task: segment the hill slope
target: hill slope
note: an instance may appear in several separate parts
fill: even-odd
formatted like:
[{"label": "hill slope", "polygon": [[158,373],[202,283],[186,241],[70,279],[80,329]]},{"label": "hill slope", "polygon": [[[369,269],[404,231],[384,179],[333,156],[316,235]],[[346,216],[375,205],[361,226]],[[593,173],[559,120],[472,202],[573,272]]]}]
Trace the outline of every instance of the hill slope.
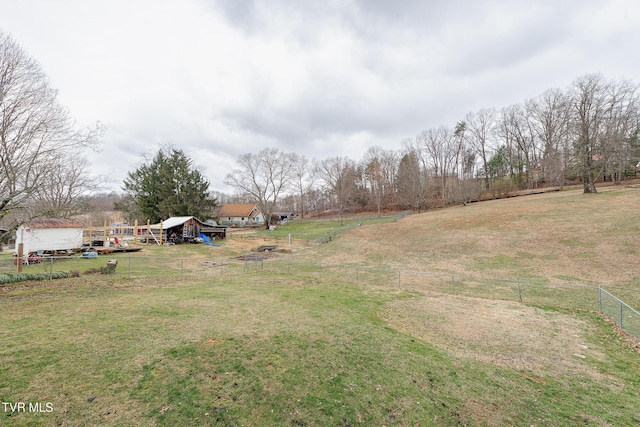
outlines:
[{"label": "hill slope", "polygon": [[597,195],[585,195],[578,191],[570,191],[491,201],[412,215],[394,223],[360,227],[317,249],[311,255],[326,262],[356,264],[399,269],[412,269],[474,276],[530,280],[583,282],[610,285],[640,281],[638,262],[640,239],[640,189],[624,188],[605,188]]}]

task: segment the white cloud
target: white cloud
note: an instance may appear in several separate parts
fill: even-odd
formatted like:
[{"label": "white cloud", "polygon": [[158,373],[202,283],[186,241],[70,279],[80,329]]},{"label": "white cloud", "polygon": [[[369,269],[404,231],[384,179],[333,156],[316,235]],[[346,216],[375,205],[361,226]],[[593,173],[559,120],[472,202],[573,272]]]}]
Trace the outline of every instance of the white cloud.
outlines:
[{"label": "white cloud", "polygon": [[639,60],[635,52],[640,41],[640,4],[632,0],[538,1],[414,1],[394,2],[368,0],[313,2],[230,0],[188,0],[178,3],[167,0],[112,1],[62,0],[55,2],[0,0],[4,20],[1,29],[10,33],[40,63],[82,127],[101,121],[108,126],[101,153],[89,153],[95,173],[112,173],[116,190],[127,172],[139,164],[140,156],[168,143],[183,149],[204,167],[213,189],[225,189],[222,182],[238,155],[270,146],[318,158],[344,154],[358,161],[369,145],[400,149],[400,141],[432,126],[453,125],[467,113],[486,106],[499,108],[531,98],[552,87],[564,87],[587,72],[601,72],[613,78],[622,77],[638,81]]}]

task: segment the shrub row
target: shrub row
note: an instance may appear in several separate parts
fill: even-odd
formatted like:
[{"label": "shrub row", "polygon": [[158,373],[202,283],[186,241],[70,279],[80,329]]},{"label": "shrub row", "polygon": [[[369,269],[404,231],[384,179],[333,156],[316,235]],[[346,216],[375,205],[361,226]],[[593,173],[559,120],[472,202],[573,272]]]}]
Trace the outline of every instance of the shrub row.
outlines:
[{"label": "shrub row", "polygon": [[58,279],[71,277],[71,273],[67,272],[39,273],[29,273],[21,272],[23,273],[0,274],[0,285],[2,285],[24,281],[49,280],[50,279]]}]

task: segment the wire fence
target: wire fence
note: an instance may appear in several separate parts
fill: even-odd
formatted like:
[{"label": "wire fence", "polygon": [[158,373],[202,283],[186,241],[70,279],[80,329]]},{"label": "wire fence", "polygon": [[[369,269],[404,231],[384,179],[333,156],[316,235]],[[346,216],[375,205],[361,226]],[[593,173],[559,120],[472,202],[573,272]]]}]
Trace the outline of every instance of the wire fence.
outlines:
[{"label": "wire fence", "polygon": [[607,291],[601,287],[598,288],[599,311],[615,322],[624,332],[633,337],[638,342],[640,342],[640,312],[639,312],[614,295]]},{"label": "wire fence", "polygon": [[[385,222],[395,222],[411,214],[413,211],[407,210],[393,214],[369,215],[354,215],[356,214],[344,215],[340,220],[333,217],[324,219],[320,218],[314,218],[312,223],[331,223],[336,224],[334,228],[327,230],[325,226],[321,227],[321,231],[291,231],[289,227],[276,225],[274,230],[265,231],[260,227],[249,227],[227,228],[227,238],[254,239],[259,239],[266,236],[278,243],[283,243],[290,239],[294,239],[305,242],[307,246],[330,242],[343,233],[366,224]],[[296,224],[304,223],[305,219],[296,219]]]},{"label": "wire fence", "polygon": [[[70,272],[69,276],[89,279],[93,275],[111,274],[118,279],[163,278],[176,281],[189,281],[211,279],[231,280],[236,277],[261,283],[285,277],[300,283],[354,284],[370,291],[389,290],[432,295],[446,294],[517,302],[549,307],[589,310],[597,310],[614,321],[625,332],[640,343],[640,313],[629,305],[600,286],[595,286],[557,281],[532,281],[513,279],[483,278],[426,271],[380,268],[357,265],[340,265],[298,260],[292,257],[282,257],[270,252],[256,252],[234,258],[216,259],[201,257],[177,258],[120,254],[89,259],[81,256],[46,257],[31,264],[23,265],[24,272],[38,275],[38,280],[55,281],[58,272]],[[2,277],[16,271],[15,259],[5,258],[0,260],[0,287],[3,283]],[[116,269],[108,268],[108,261],[117,261]]]}]

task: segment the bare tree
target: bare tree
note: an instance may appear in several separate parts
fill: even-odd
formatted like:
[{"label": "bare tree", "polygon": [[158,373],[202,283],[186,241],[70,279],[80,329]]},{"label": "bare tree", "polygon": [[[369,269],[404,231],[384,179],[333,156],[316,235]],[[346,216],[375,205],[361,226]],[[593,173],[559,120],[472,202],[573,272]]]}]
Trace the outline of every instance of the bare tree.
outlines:
[{"label": "bare tree", "polygon": [[341,223],[342,225],[344,221],[343,216],[350,199],[357,191],[356,181],[359,179],[356,166],[352,160],[345,157],[336,156],[331,158],[326,159],[320,162],[318,169],[318,175],[325,183],[335,196]]},{"label": "bare tree", "polygon": [[541,172],[544,180],[549,183],[563,187],[570,154],[569,145],[569,100],[566,93],[558,89],[552,89],[544,92],[541,96],[527,104],[527,111],[533,120],[536,133],[542,144]]},{"label": "bare tree", "polygon": [[383,149],[378,146],[373,146],[368,148],[362,161],[362,166],[366,183],[370,190],[372,199],[375,201],[378,216],[380,217],[382,201],[385,191],[386,179],[385,179],[382,161],[383,154],[382,156]]},{"label": "bare tree", "polygon": [[495,113],[494,109],[483,108],[476,113],[468,113],[465,118],[466,128],[465,136],[467,136],[470,143],[480,157],[483,167],[484,174],[485,190],[490,190],[490,182],[488,174],[488,162],[490,158],[492,149],[491,144],[491,139],[493,132]]},{"label": "bare tree", "polygon": [[510,157],[515,150],[516,158],[515,165],[512,157],[510,166],[513,168],[515,166],[518,172],[518,176],[526,174],[526,186],[529,188],[535,187],[536,181],[533,175],[533,171],[539,160],[539,149],[537,144],[538,140],[533,124],[533,120],[523,106],[519,104],[515,104],[503,109],[496,127],[496,133],[505,141],[505,150]]},{"label": "bare tree", "polygon": [[310,162],[305,156],[301,156],[296,154],[292,154],[292,182],[299,198],[299,209],[301,218],[304,218],[305,206],[305,195],[310,191],[314,184],[316,178],[315,173],[317,169],[315,165],[315,161]]},{"label": "bare tree", "polygon": [[[116,205],[121,202],[124,196],[122,194],[112,191],[108,193],[93,193],[87,196],[83,196],[81,206],[84,210],[84,214],[88,216],[89,222],[87,225],[92,224],[100,225],[106,223],[104,222],[111,223],[118,221],[130,221],[124,214],[126,213],[116,209]],[[130,224],[133,224],[136,218],[132,218]]]},{"label": "bare tree", "polygon": [[609,104],[613,107],[605,122],[604,137],[607,145],[603,151],[606,164],[606,170],[613,183],[620,184],[626,169],[632,165],[632,151],[629,143],[638,129],[639,107],[639,101],[638,85],[628,81],[609,82],[608,89]]},{"label": "bare tree", "polygon": [[294,162],[294,156],[289,153],[284,153],[275,148],[265,148],[257,154],[250,153],[241,155],[237,162],[241,168],[234,170],[226,176],[225,184],[233,186],[238,190],[251,196],[265,217],[265,227],[269,228],[271,221],[271,217],[277,204],[279,197],[289,185],[293,176]]},{"label": "bare tree", "polygon": [[422,150],[425,154],[426,162],[433,170],[434,178],[439,182],[440,194],[442,200],[445,205],[451,197],[448,183],[456,173],[456,165],[459,154],[460,147],[459,142],[451,128],[445,126],[441,126],[437,128],[432,128],[422,132],[416,139]]},{"label": "bare tree", "polygon": [[579,162],[584,193],[597,193],[596,182],[603,174],[605,165],[604,158],[607,147],[604,135],[607,124],[615,105],[615,101],[610,97],[609,85],[600,74],[590,74],[577,79],[573,84],[571,93],[572,117],[572,123],[575,135],[574,144],[575,152]]},{"label": "bare tree", "polygon": [[380,154],[380,163],[383,180],[382,182],[383,186],[383,206],[393,206],[395,202],[397,192],[395,178],[397,174],[400,158],[398,151],[390,150],[382,150]]},{"label": "bare tree", "polygon": [[474,177],[476,169],[477,154],[475,148],[471,145],[467,128],[468,126],[466,121],[462,120],[457,123],[454,129],[454,138],[456,142],[457,149],[456,166],[458,177],[458,184],[456,190],[456,201],[465,205],[479,196],[482,190]]},{"label": "bare tree", "polygon": [[[29,207],[34,208],[41,207],[44,211],[32,210],[27,213],[32,217],[51,212],[53,205],[49,203],[36,203],[35,199],[50,191],[57,192],[62,186],[66,195],[62,198],[74,198],[78,195],[82,178],[78,176],[74,163],[81,149],[96,143],[101,130],[99,126],[92,130],[77,130],[69,111],[58,102],[56,90],[52,88],[37,62],[26,54],[20,46],[9,36],[0,31],[0,219],[13,211],[25,211]],[[59,199],[63,206],[69,206],[70,200]],[[60,183],[60,178],[67,178],[71,181]]]},{"label": "bare tree", "polygon": [[42,214],[48,216],[67,218],[80,213],[86,209],[86,197],[89,191],[97,186],[99,179],[89,173],[89,164],[87,160],[82,158],[78,158],[71,161],[59,162],[60,159],[51,159],[52,164],[46,165],[53,173],[48,174],[48,181],[35,189],[32,202],[29,208],[34,214]]}]

